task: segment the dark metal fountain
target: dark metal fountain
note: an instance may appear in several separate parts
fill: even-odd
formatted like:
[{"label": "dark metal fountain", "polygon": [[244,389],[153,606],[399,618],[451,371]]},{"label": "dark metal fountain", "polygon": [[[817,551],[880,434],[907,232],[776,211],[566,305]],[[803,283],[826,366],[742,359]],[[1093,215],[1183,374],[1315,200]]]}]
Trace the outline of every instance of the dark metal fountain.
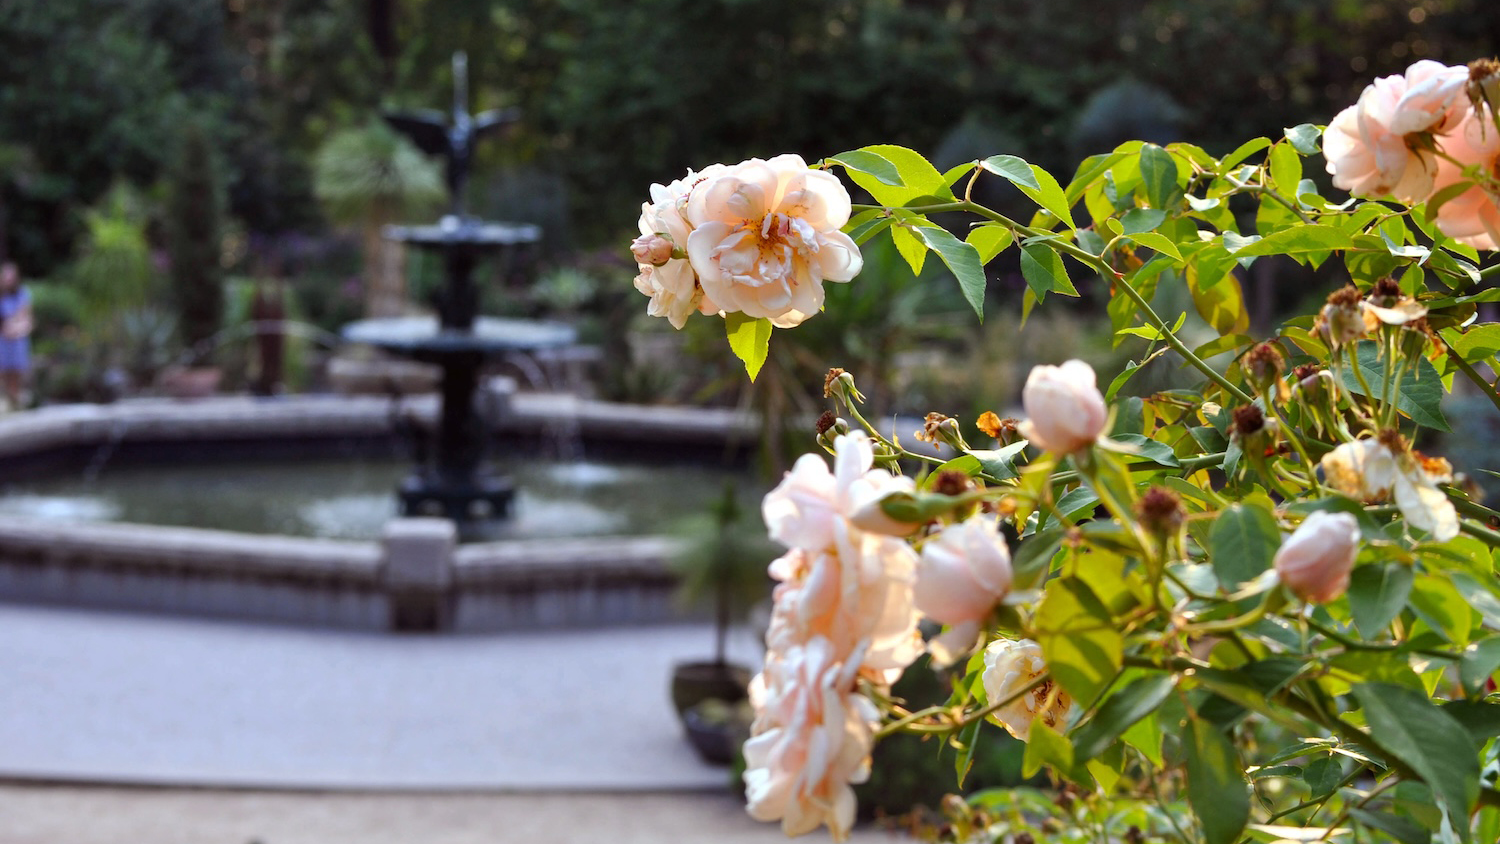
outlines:
[{"label": "dark metal fountain", "polygon": [[436,110],[385,114],[385,119],[426,153],[444,157],[451,200],[450,212],[437,225],[388,227],[384,236],[439,255],[443,263],[446,282],[436,298],[437,316],[375,319],[354,322],[343,329],[343,338],[441,367],[441,418],[428,447],[417,449],[417,464],[399,488],[404,515],[443,515],[463,525],[508,515],[514,490],[510,480],[488,468],[486,429],[474,405],[481,372],[487,362],[509,355],[569,345],[576,339],[572,327],[561,324],[478,316],[479,290],[472,277],[481,260],[539,241],[542,232],[538,226],[481,221],[465,213],[465,192],[475,141],[516,119],[515,109],[493,110],[472,117],[467,110],[467,59],[460,51],[453,58],[455,99],[451,116]]}]

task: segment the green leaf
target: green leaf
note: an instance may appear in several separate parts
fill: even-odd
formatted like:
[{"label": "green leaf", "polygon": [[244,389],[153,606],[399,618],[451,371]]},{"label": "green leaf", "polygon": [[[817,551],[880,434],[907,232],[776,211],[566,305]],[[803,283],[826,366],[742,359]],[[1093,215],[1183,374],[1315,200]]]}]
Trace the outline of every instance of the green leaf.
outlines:
[{"label": "green leaf", "polygon": [[892,226],[890,231],[898,253],[907,263],[915,276],[920,276],[927,253],[925,245],[913,230],[913,226],[906,224]]},{"label": "green leaf", "polygon": [[910,149],[895,145],[874,145],[865,147],[858,151],[883,158],[895,167],[903,186],[889,185],[869,173],[854,169],[848,171],[850,178],[857,184],[871,194],[877,203],[890,207],[897,207],[919,197],[930,195],[950,200],[955,198],[941,173],[920,154]]},{"label": "green leaf", "polygon": [[1023,441],[1019,441],[995,450],[972,450],[968,453],[976,459],[983,472],[996,482],[1016,478],[1019,474],[1015,466],[1015,460],[1023,451],[1027,444]]},{"label": "green leaf", "polygon": [[1204,719],[1194,716],[1188,720],[1188,732],[1185,743],[1187,799],[1202,828],[1206,844],[1233,844],[1238,841],[1249,819],[1250,804],[1246,783],[1241,774],[1242,767],[1233,747],[1215,727]]},{"label": "green leaf", "polygon": [[1312,124],[1305,123],[1291,128],[1284,129],[1284,134],[1295,150],[1305,156],[1314,156],[1320,153],[1318,142],[1322,132],[1318,127]]},{"label": "green leaf", "polygon": [[1127,154],[1120,152],[1093,155],[1083,161],[1079,166],[1072,180],[1066,188],[1065,196],[1070,206],[1078,201],[1089,187]]},{"label": "green leaf", "polygon": [[1150,207],[1160,209],[1169,209],[1176,205],[1178,190],[1178,168],[1175,160],[1165,149],[1153,144],[1145,144],[1141,147],[1140,158],[1140,169],[1145,198]]},{"label": "green leaf", "polygon": [[1500,666],[1500,637],[1492,637],[1468,645],[1463,652],[1460,662],[1460,678],[1467,694],[1475,695],[1483,693],[1488,680]]},{"label": "green leaf", "polygon": [[1300,225],[1276,232],[1246,245],[1234,252],[1237,258],[1266,255],[1302,255],[1354,248],[1355,244],[1353,237],[1340,229],[1325,225]]},{"label": "green leaf", "polygon": [[766,360],[772,328],[771,320],[762,318],[756,319],[739,312],[725,314],[725,325],[730,346],[735,355],[744,363],[749,378],[753,382]]},{"label": "green leaf", "polygon": [[[1467,818],[1478,796],[1480,771],[1475,746],[1463,726],[1432,703],[1424,693],[1398,685],[1383,683],[1366,683],[1353,686],[1352,692],[1363,708],[1371,740],[1414,771],[1429,787],[1453,817]],[[1467,841],[1467,825],[1460,825],[1460,835]]]},{"label": "green leaf", "polygon": [[878,208],[871,211],[863,212],[857,217],[853,219],[845,227],[845,232],[858,245],[862,245],[892,225],[894,218],[883,213]]},{"label": "green leaf", "polygon": [[1301,157],[1292,145],[1279,143],[1272,147],[1269,157],[1271,179],[1278,191],[1293,198],[1296,188],[1302,177],[1302,164]]},{"label": "green leaf", "polygon": [[[1415,369],[1404,367],[1400,383],[1400,393],[1396,402],[1397,408],[1419,425],[1443,432],[1452,432],[1441,410],[1441,403],[1444,393],[1442,378],[1425,358],[1419,356]],[[1355,363],[1360,369],[1371,389],[1379,392],[1384,381],[1385,365],[1379,343],[1369,340],[1358,342]],[[1342,371],[1342,385],[1351,392],[1364,396],[1364,391],[1353,371],[1346,366]]]},{"label": "green leaf", "polygon": [[1129,445],[1133,450],[1135,455],[1160,465],[1174,468],[1180,466],[1180,462],[1169,445],[1140,434],[1127,433],[1111,436],[1112,440]]},{"label": "green leaf", "polygon": [[982,263],[987,264],[1011,245],[1014,240],[1014,234],[1009,228],[997,224],[976,226],[971,230],[966,238],[966,242],[975,248],[979,255]]},{"label": "green leaf", "polygon": [[1087,760],[1103,752],[1131,726],[1156,711],[1174,688],[1174,678],[1168,674],[1155,674],[1137,679],[1107,698],[1090,721],[1073,734],[1074,756],[1080,760]]},{"label": "green leaf", "polygon": [[1209,548],[1212,565],[1222,587],[1228,592],[1234,592],[1244,583],[1254,579],[1270,568],[1274,556],[1281,543],[1281,535],[1274,516],[1266,510],[1250,504],[1234,504],[1224,509],[1214,523],[1209,538]]},{"label": "green leaf", "polygon": [[1463,596],[1448,578],[1435,575],[1425,574],[1416,577],[1410,596],[1410,605],[1416,615],[1451,643],[1459,647],[1467,645],[1472,628],[1473,610]]},{"label": "green leaf", "polygon": [[933,250],[958,280],[962,293],[975,312],[980,322],[983,322],[983,308],[986,283],[981,256],[975,247],[956,238],[946,230],[935,226],[917,226],[914,232],[929,249]]},{"label": "green leaf", "polygon": [[1030,164],[1015,155],[996,155],[988,158],[981,162],[981,166],[987,171],[1005,178],[1020,188],[1040,189],[1040,186]]},{"label": "green leaf", "polygon": [[1431,844],[1432,833],[1409,818],[1386,812],[1376,812],[1356,807],[1350,807],[1348,811],[1351,817],[1367,827],[1386,833],[1401,844]]},{"label": "green leaf", "polygon": [[1123,237],[1139,245],[1156,251],[1172,258],[1179,264],[1185,260],[1178,249],[1177,244],[1164,234],[1153,231],[1145,231],[1132,234],[1128,232]]},{"label": "green leaf", "polygon": [[1167,216],[1166,210],[1158,208],[1132,208],[1119,218],[1124,235],[1137,234],[1154,230],[1164,222]]},{"label": "green leaf", "polygon": [[1074,767],[1074,748],[1068,738],[1054,730],[1041,720],[1033,720],[1029,730],[1023,759],[1022,774],[1028,778],[1036,775],[1045,764],[1066,777]]},{"label": "green leaf", "polygon": [[1021,264],[1022,274],[1040,303],[1048,292],[1056,292],[1075,297],[1079,294],[1068,278],[1062,259],[1054,250],[1042,243],[1029,243],[1022,246]]},{"label": "green leaf", "polygon": [[1035,165],[1030,165],[1033,176],[1039,187],[1033,188],[1018,184],[1018,188],[1042,208],[1066,225],[1069,230],[1076,229],[1070,210],[1071,204],[1056,179],[1043,169]]},{"label": "green leaf", "polygon": [[1461,333],[1456,329],[1446,329],[1441,332],[1444,338],[1454,350],[1465,361],[1472,364],[1488,360],[1500,352],[1500,323],[1485,323],[1472,326]]},{"label": "green leaf", "polygon": [[978,719],[965,725],[951,741],[958,752],[955,764],[956,784],[961,787],[966,776],[972,766],[973,760],[979,744],[980,729],[983,724],[983,719]]},{"label": "green leaf", "polygon": [[1220,161],[1218,171],[1220,175],[1227,174],[1250,156],[1271,146],[1272,142],[1269,138],[1261,137],[1246,142]]},{"label": "green leaf", "polygon": [[1330,756],[1311,761],[1302,770],[1302,778],[1309,788],[1313,798],[1320,798],[1332,793],[1343,777],[1342,767],[1337,759]]},{"label": "green leaf", "polygon": [[1372,639],[1389,624],[1405,606],[1415,577],[1411,567],[1397,563],[1360,565],[1351,572],[1350,585],[1347,593],[1355,624],[1366,639]]},{"label": "green leaf", "polygon": [[905,184],[897,167],[888,158],[867,149],[858,149],[830,157],[828,160],[841,164],[850,170],[866,174],[874,178],[882,184],[897,187],[904,187]]},{"label": "green leaf", "polygon": [[1061,578],[1050,583],[1035,617],[1036,639],[1041,645],[1051,674],[1075,700],[1090,701],[1103,689],[1120,669],[1123,659],[1123,637],[1107,609],[1088,586],[1075,578]]}]

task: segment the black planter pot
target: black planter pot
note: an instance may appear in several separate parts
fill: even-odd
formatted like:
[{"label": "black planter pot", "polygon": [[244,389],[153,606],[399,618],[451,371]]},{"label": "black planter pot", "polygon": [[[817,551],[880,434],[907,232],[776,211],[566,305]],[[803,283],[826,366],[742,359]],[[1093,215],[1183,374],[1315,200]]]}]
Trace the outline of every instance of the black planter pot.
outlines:
[{"label": "black planter pot", "polygon": [[718,723],[706,723],[696,709],[690,709],[682,713],[681,721],[689,741],[702,759],[710,764],[727,765],[733,764],[739,745],[743,740],[742,730],[732,722]]},{"label": "black planter pot", "polygon": [[673,703],[680,717],[688,710],[704,700],[717,699],[733,704],[748,698],[747,688],[752,675],[747,667],[727,662],[689,662],[676,665],[673,672],[671,690]]}]

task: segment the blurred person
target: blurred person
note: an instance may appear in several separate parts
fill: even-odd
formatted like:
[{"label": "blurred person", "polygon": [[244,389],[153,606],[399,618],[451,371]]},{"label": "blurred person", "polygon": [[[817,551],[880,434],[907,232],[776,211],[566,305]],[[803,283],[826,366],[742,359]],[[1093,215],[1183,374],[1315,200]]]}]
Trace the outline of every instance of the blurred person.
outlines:
[{"label": "blurred person", "polygon": [[18,265],[11,261],[0,264],[0,381],[8,409],[21,409],[30,397],[24,394],[30,368],[30,336],[33,326],[30,291],[21,283]]}]

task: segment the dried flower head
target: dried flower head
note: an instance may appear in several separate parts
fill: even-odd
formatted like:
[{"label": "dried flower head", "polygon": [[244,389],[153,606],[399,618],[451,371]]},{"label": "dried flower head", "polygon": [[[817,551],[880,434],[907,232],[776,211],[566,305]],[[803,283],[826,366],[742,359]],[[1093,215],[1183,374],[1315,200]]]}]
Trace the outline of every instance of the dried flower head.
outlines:
[{"label": "dried flower head", "polygon": [[1347,285],[1330,295],[1315,322],[1315,333],[1322,335],[1336,348],[1354,341],[1365,335],[1369,329],[1366,321],[1360,294],[1357,288],[1352,285]]},{"label": "dried flower head", "polygon": [[1150,487],[1136,505],[1137,516],[1147,529],[1160,536],[1168,536],[1176,533],[1182,526],[1185,516],[1179,497],[1168,489],[1158,486]]},{"label": "dried flower head", "polygon": [[951,496],[959,496],[974,488],[973,480],[964,472],[953,470],[945,470],[938,473],[934,478],[931,489],[940,494]]},{"label": "dried flower head", "polygon": [[815,424],[816,434],[821,435],[833,428],[837,421],[836,415],[831,411],[824,411],[819,417]]},{"label": "dried flower head", "polygon": [[1265,418],[1261,409],[1254,404],[1237,407],[1232,412],[1232,433],[1241,439],[1260,433],[1265,427]]}]

